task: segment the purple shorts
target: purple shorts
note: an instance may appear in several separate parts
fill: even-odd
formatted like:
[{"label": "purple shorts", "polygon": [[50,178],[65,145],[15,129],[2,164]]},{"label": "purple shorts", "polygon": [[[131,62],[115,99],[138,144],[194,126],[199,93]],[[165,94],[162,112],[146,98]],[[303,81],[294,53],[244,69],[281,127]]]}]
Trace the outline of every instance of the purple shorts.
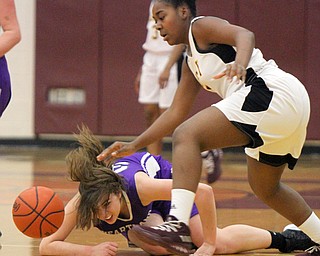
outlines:
[{"label": "purple shorts", "polygon": [[11,87],[10,76],[5,56],[1,56],[3,57],[0,57],[0,118],[7,107],[10,101],[11,97]]}]

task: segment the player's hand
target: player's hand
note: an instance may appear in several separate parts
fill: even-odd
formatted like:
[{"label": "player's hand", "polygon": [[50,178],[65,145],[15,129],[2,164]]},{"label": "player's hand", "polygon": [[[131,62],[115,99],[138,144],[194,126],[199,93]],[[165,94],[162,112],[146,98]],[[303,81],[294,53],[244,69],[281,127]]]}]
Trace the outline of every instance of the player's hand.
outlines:
[{"label": "player's hand", "polygon": [[134,89],[136,94],[139,94],[140,86],[140,76],[137,76],[134,82]]},{"label": "player's hand", "polygon": [[241,81],[239,80],[245,81],[246,73],[246,69],[243,65],[236,63],[238,62],[234,62],[230,64],[227,64],[225,72],[227,77],[228,77],[231,81],[233,77],[236,77],[237,81]]},{"label": "player's hand", "polygon": [[216,247],[217,246],[204,242],[197,250],[194,254],[191,255],[198,256],[210,256],[214,255],[214,254]]},{"label": "player's hand", "polygon": [[91,250],[90,256],[115,256],[118,249],[118,244],[114,242],[104,242],[92,247]]},{"label": "player's hand", "polygon": [[140,82],[141,78],[142,69],[141,67],[134,81],[134,89],[137,95],[139,95],[140,86]]},{"label": "player's hand", "polygon": [[246,68],[240,64],[234,62],[230,64],[227,64],[226,66],[226,70],[221,73],[213,77],[215,79],[219,79],[225,76],[227,76],[228,80],[230,80],[231,81],[235,76],[237,81],[241,81],[240,80],[244,82],[246,77]]},{"label": "player's hand", "polygon": [[158,82],[159,81],[160,88],[162,89],[166,87],[169,79],[170,74],[170,70],[164,69],[162,73],[160,74],[159,78]]},{"label": "player's hand", "polygon": [[122,142],[116,141],[118,142],[115,142],[110,146],[104,150],[97,156],[97,160],[100,161],[105,161],[106,163],[107,164],[118,158],[130,155],[136,152],[137,151],[133,145],[131,144],[133,143],[126,142]]}]

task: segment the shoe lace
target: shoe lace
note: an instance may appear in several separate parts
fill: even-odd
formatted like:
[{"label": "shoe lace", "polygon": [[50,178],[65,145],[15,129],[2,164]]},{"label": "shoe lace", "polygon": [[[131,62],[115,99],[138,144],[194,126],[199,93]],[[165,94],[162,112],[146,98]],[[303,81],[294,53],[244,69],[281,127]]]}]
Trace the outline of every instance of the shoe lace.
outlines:
[{"label": "shoe lace", "polygon": [[165,222],[162,224],[154,227],[152,228],[157,229],[162,231],[173,232],[171,231],[175,232],[178,232],[178,229],[182,228],[181,227],[181,225],[179,221],[172,221],[168,222]]},{"label": "shoe lace", "polygon": [[305,250],[305,251],[309,253],[320,252],[320,245],[316,245],[312,246],[309,248]]}]

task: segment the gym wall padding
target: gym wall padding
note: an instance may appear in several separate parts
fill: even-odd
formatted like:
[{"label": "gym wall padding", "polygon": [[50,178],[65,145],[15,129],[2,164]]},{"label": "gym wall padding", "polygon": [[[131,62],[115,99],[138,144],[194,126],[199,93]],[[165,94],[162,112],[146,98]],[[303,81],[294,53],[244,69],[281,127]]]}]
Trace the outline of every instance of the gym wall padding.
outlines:
[{"label": "gym wall padding", "polygon": [[[100,25],[100,0],[90,0],[90,6],[87,0],[78,0],[72,1],[58,0],[50,1],[37,1],[36,38],[36,85],[35,130],[36,134],[47,133],[65,133],[76,132],[76,126],[82,122],[87,123],[94,132],[98,132],[98,115],[99,111],[98,106],[100,80],[99,79],[99,70],[100,58],[99,53],[100,35],[99,31]],[[75,89],[84,90],[86,94],[86,100],[85,104],[57,104],[49,102],[49,92],[53,89]]]},{"label": "gym wall padding", "polygon": [[[96,134],[107,135],[137,135],[145,129],[142,106],[138,102],[133,87],[133,82],[142,62],[143,52],[141,47],[145,39],[149,0],[119,0],[115,1],[91,0],[89,6],[87,0],[68,0],[42,1],[38,0],[37,5],[36,68],[36,98],[35,125],[36,133],[71,133],[76,131],[76,126],[84,121]],[[262,50],[266,59],[274,59],[281,68],[297,76],[305,85],[310,94],[312,110],[307,139],[320,140],[320,115],[319,111],[320,80],[319,76],[320,50],[319,42],[320,12],[320,1],[308,0],[245,0],[198,0],[198,14],[218,16],[253,31],[256,37],[256,46]],[[50,103],[48,99],[48,91],[53,88],[74,88],[83,90],[85,97],[85,104],[62,104]],[[217,96],[202,91],[195,105],[194,112],[218,100]],[[71,98],[75,96],[71,93]]]}]

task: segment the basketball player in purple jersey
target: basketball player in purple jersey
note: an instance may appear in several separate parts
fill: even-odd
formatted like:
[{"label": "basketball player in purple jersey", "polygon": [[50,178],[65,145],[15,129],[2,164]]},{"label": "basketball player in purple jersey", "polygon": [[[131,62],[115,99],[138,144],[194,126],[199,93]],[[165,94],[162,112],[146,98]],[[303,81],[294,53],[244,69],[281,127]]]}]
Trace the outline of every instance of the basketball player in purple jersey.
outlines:
[{"label": "basketball player in purple jersey", "polygon": [[0,28],[4,32],[0,36],[0,118],[8,105],[10,101],[11,97],[11,87],[10,76],[5,56],[3,56],[21,40],[21,36],[15,8],[14,0],[0,0]]},{"label": "basketball player in purple jersey", "polygon": [[[74,181],[80,182],[79,191],[67,204],[65,210],[65,220],[57,232],[41,241],[40,250],[40,255],[89,255],[102,256],[115,255],[118,248],[117,243],[107,241],[94,246],[75,244],[64,241],[75,227],[89,229],[92,225],[109,234],[122,234],[130,241],[151,254],[158,255],[168,254],[167,250],[159,246],[143,242],[131,232],[133,225],[152,225],[161,224],[170,209],[170,196],[172,184],[171,175],[172,165],[160,156],[155,156],[145,152],[141,152],[116,160],[111,169],[96,160],[96,156],[103,148],[102,144],[96,139],[88,129],[83,127],[78,138],[80,147],[70,152],[66,159],[70,177]],[[310,246],[311,240],[300,231],[288,230],[282,233],[273,232],[245,225],[233,225],[222,229],[217,229],[217,253],[228,254],[263,248],[276,248],[284,252],[289,252]],[[206,206],[206,218],[215,218],[214,198],[211,187],[200,183],[197,195],[201,198],[197,201],[199,208]],[[193,205],[190,220],[191,237],[193,244],[197,247],[202,245],[204,231],[197,208]]]}]

